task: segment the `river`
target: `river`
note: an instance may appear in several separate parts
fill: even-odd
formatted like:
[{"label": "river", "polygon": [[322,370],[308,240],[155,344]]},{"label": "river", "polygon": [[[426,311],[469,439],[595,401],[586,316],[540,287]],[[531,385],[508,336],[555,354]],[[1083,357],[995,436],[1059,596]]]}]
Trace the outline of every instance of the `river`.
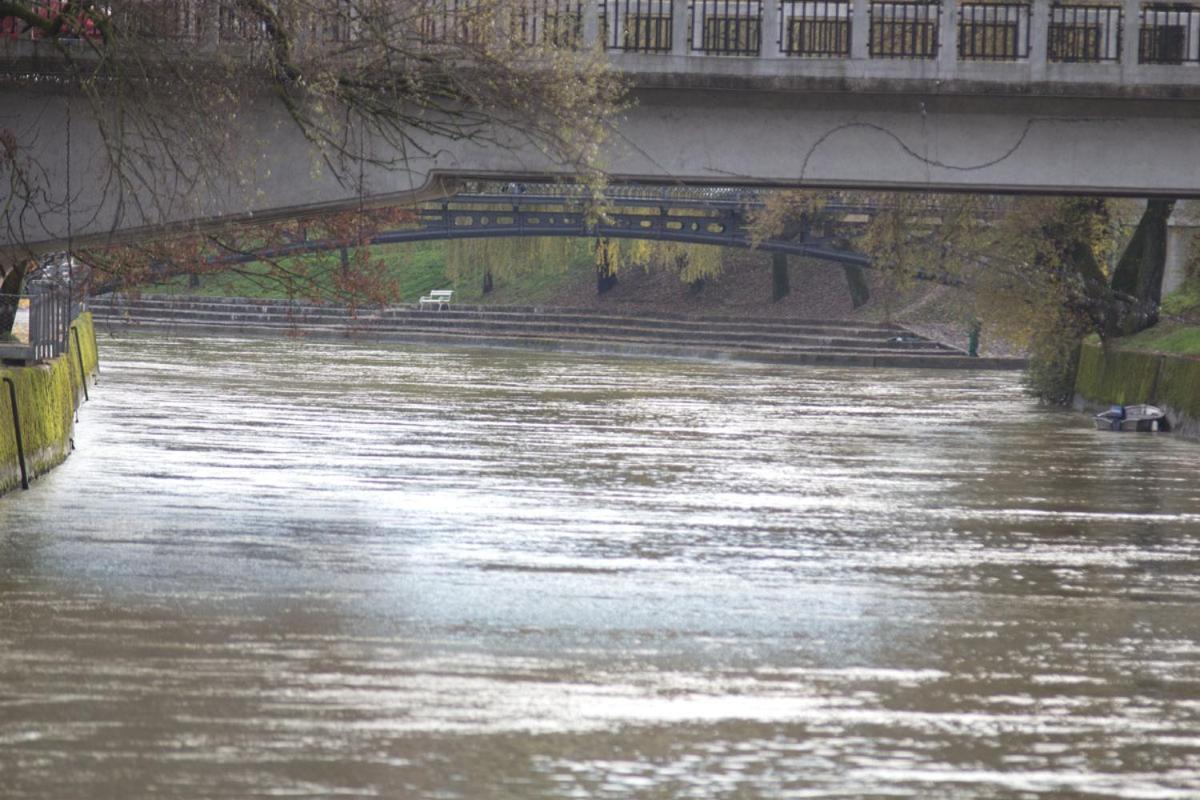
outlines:
[{"label": "river", "polygon": [[1197,798],[1200,779],[1200,446],[1163,435],[1101,434],[1074,413],[1036,407],[1013,374],[774,367],[270,340],[132,337],[101,337],[102,374],[77,428],[77,452],[27,492],[0,497],[0,792],[13,799],[313,797],[464,798]]}]

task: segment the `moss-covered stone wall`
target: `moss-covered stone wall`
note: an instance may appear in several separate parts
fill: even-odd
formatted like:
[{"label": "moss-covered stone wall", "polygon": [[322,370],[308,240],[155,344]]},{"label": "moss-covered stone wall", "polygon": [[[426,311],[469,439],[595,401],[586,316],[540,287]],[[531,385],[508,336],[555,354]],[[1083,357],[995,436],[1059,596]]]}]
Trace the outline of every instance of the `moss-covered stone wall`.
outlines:
[{"label": "moss-covered stone wall", "polygon": [[1076,380],[1076,403],[1081,409],[1114,404],[1130,404],[1151,403],[1164,408],[1173,430],[1200,439],[1200,358],[1130,350],[1110,349],[1106,352],[1099,344],[1084,344],[1081,351],[1079,369]]},{"label": "moss-covered stone wall", "polygon": [[2,378],[10,378],[15,389],[27,469],[30,479],[42,474],[62,462],[70,452],[75,408],[82,396],[84,376],[80,374],[80,356],[85,376],[94,376],[98,366],[98,357],[91,313],[84,313],[73,323],[68,353],[44,364],[27,367],[0,367],[0,494],[20,486],[21,478],[9,386]]}]

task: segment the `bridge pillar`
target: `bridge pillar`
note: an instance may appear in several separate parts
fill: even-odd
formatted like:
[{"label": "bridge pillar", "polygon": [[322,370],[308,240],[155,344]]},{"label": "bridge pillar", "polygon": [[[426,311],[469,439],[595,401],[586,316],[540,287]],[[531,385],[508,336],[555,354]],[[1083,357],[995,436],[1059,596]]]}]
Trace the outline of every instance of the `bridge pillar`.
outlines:
[{"label": "bridge pillar", "polygon": [[869,56],[869,35],[870,31],[869,0],[852,0],[851,17],[852,21],[851,28],[851,60],[867,60]]},{"label": "bridge pillar", "polygon": [[1034,0],[1030,9],[1029,23],[1030,27],[1030,43],[1029,60],[1031,81],[1045,81],[1048,50],[1048,36],[1050,16],[1050,0]]},{"label": "bridge pillar", "polygon": [[958,0],[942,0],[941,4],[940,37],[939,50],[937,56],[938,74],[953,75],[957,68],[958,52]]},{"label": "bridge pillar", "polygon": [[1188,276],[1188,269],[1197,254],[1197,237],[1200,233],[1200,201],[1179,201],[1176,206],[1168,222],[1165,263],[1161,290],[1163,296],[1180,288]]},{"label": "bridge pillar", "polygon": [[1123,0],[1122,44],[1121,61],[1122,72],[1129,74],[1137,71],[1138,66],[1140,31],[1140,0]]}]

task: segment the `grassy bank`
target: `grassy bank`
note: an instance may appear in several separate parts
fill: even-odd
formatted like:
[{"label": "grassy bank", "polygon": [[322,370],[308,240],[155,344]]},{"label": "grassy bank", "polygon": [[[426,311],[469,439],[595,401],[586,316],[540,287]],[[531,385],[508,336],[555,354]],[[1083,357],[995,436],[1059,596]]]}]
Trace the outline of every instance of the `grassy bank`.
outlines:
[{"label": "grassy bank", "polygon": [[[321,257],[304,256],[282,259],[276,269],[257,262],[221,271],[206,271],[199,276],[199,286],[192,285],[190,275],[179,275],[163,281],[142,286],[141,292],[150,294],[283,299],[292,296],[334,296],[337,271],[341,268],[335,254]],[[372,248],[372,258],[382,265],[382,278],[393,282],[400,288],[401,302],[413,301],[430,290],[447,286],[445,254],[442,243],[418,243]]]},{"label": "grassy bank", "polygon": [[1158,353],[1200,356],[1200,325],[1176,321],[1166,321],[1133,336],[1121,339],[1118,344],[1123,349]]},{"label": "grassy bank", "polygon": [[1121,339],[1117,344],[1121,349],[1170,354],[1200,356],[1200,277],[1193,277],[1177,290],[1163,299],[1161,307],[1161,321],[1153,327],[1132,336]]},{"label": "grassy bank", "polygon": [[[85,312],[71,327],[78,332],[79,351],[76,350],[76,333],[69,336],[70,349],[65,355],[37,366],[0,368],[0,378],[11,379],[16,395],[27,469],[30,478],[43,474],[64,460],[69,453],[73,427],[74,411],[82,390],[80,360],[82,355],[84,373],[90,375],[95,372],[98,362],[91,316]],[[20,473],[16,435],[13,424],[13,414],[8,385],[0,379],[0,494],[20,486]]]},{"label": "grassy bank", "polygon": [[[569,264],[533,264],[516,274],[495,276],[493,292],[483,293],[482,273],[462,276],[453,276],[448,268],[445,242],[426,242],[371,247],[369,258],[379,266],[373,276],[398,288],[397,302],[410,303],[434,289],[451,288],[459,302],[525,304],[545,302],[560,293],[568,271],[587,272],[591,264],[590,243],[580,241]],[[336,281],[341,266],[338,252],[283,259],[273,268],[259,262],[223,271],[208,271],[199,276],[199,286],[194,286],[189,275],[180,275],[141,287],[143,294],[262,298],[329,298],[341,296]]]},{"label": "grassy bank", "polygon": [[[597,294],[592,240],[575,240],[574,250],[566,262],[534,263],[516,272],[494,274],[494,290],[483,294],[481,263],[459,276],[447,266],[447,243],[431,242],[372,247],[369,256],[382,265],[384,276],[399,288],[397,303],[412,303],[432,289],[454,289],[456,302],[487,305],[544,305],[605,308],[618,313],[646,309],[672,313],[734,315],[750,317],[843,318],[856,316],[843,269],[838,265],[794,257],[790,259],[791,293],[779,302],[772,299],[771,255],[745,250],[725,250],[721,274],[698,283],[686,283],[674,269],[648,269],[627,265],[619,271],[617,287],[601,296]],[[290,259],[281,265],[303,277],[290,285],[261,264],[201,275],[199,287],[190,287],[187,275],[140,287],[142,294],[264,298],[305,300],[336,297],[334,278],[339,267],[336,253]],[[319,292],[305,291],[305,281]]]}]

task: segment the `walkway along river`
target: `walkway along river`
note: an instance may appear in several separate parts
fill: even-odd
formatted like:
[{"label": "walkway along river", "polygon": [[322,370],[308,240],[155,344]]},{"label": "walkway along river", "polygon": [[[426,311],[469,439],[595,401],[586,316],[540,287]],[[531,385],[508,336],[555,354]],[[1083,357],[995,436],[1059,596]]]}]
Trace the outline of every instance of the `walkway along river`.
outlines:
[{"label": "walkway along river", "polygon": [[1010,373],[794,368],[257,340],[105,338],[105,381],[83,408],[74,456],[26,492],[0,498],[0,781],[5,798],[244,798],[249,796],[456,798],[669,797],[1196,798],[1200,785],[1200,448],[1165,436],[1106,436],[1077,414],[1034,407]]}]

